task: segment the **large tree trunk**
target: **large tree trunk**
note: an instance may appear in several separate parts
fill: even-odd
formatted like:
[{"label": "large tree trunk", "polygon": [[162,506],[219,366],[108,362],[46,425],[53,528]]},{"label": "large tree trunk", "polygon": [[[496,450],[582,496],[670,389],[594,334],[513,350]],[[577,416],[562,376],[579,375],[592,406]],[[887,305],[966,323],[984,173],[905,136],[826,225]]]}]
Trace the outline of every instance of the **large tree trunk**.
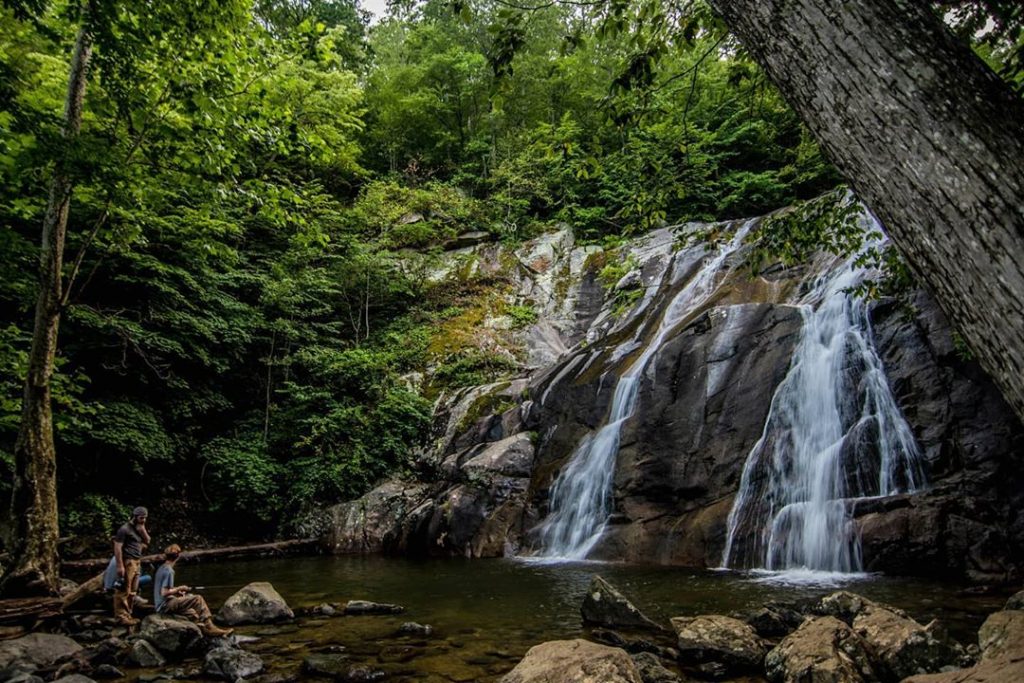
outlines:
[{"label": "large tree trunk", "polygon": [[55,164],[47,209],[42,228],[39,289],[20,426],[15,445],[15,469],[11,506],[11,556],[13,561],[0,582],[0,595],[13,596],[57,594],[59,573],[57,545],[58,537],[58,517],[56,487],[56,457],[54,444],[50,385],[53,372],[63,293],[62,265],[68,214],[74,182],[70,162],[80,129],[88,66],[91,55],[92,38],[84,22],[78,33],[70,69],[63,129],[65,151]]},{"label": "large tree trunk", "polygon": [[879,219],[918,277],[934,291],[943,308],[1020,417],[1024,418],[1024,104],[984,63],[950,33],[925,2],[890,0],[710,0],[811,130],[833,162]]}]

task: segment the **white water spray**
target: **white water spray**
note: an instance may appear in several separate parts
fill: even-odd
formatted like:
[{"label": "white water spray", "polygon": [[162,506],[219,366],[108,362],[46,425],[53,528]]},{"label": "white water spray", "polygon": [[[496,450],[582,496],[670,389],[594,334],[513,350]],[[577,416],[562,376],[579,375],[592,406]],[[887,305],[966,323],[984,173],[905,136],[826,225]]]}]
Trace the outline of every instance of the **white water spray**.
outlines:
[{"label": "white water spray", "polygon": [[852,257],[821,275],[810,293],[800,302],[804,323],[788,374],[774,394],[763,433],[748,456],[735,502],[728,518],[728,533],[722,567],[853,572],[862,570],[859,539],[849,512],[854,499],[913,491],[925,485],[921,455],[911,431],[894,400],[874,344],[866,302],[848,291],[865,280],[866,272]]},{"label": "white water spray", "polygon": [[[697,273],[671,300],[654,334],[636,359],[619,379],[616,385],[608,420],[595,434],[587,435],[579,444],[550,490],[550,514],[541,525],[542,557],[576,560],[584,560],[602,536],[611,508],[612,484],[622,425],[635,411],[640,379],[650,360],[677,325],[711,297],[718,285],[718,276],[728,257],[740,247],[754,221],[749,221],[738,229],[732,240],[720,246],[711,258],[706,259]],[[637,345],[640,340],[632,339],[626,344]]]}]

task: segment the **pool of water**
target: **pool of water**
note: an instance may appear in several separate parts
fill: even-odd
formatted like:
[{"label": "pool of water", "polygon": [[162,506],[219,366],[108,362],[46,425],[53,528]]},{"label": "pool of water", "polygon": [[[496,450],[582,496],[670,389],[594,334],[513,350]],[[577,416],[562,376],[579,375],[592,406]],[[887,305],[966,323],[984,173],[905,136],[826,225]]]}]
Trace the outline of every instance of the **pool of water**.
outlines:
[{"label": "pool of water", "polygon": [[[476,560],[440,559],[413,560],[372,556],[326,556],[178,565],[177,583],[199,586],[214,610],[234,591],[252,581],[270,581],[294,609],[358,599],[401,604],[407,609],[402,615],[299,619],[298,624],[282,627],[243,627],[239,633],[258,636],[260,640],[248,646],[264,655],[274,673],[296,674],[305,654],[339,646],[356,662],[389,672],[391,680],[495,681],[512,667],[530,647],[543,641],[586,636],[578,608],[594,573],[602,575],[652,618],[667,625],[669,617],[748,610],[772,601],[814,600],[841,587],[901,608],[923,623],[938,617],[961,642],[973,642],[976,630],[987,614],[1000,608],[1005,598],[965,595],[961,586],[930,581],[868,575],[856,576],[793,574],[785,575],[584,562],[556,563],[508,559]],[[432,625],[436,636],[424,640],[395,636],[396,628],[406,620]]]}]

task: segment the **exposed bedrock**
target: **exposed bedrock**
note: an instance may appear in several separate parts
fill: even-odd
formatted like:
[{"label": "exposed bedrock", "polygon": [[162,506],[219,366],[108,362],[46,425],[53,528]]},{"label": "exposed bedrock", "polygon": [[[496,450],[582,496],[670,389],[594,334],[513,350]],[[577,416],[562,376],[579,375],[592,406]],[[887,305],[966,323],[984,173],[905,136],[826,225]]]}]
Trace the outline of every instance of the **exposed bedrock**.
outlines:
[{"label": "exposed bedrock", "polygon": [[[606,424],[617,378],[650,340],[670,300],[707,259],[700,249],[677,250],[665,229],[632,242],[615,257],[633,265],[628,285],[642,294],[627,313],[615,314],[621,303],[595,283],[594,248],[576,249],[566,234],[520,251],[522,291],[529,291],[531,276],[553,299],[546,305],[559,324],[545,328],[544,315],[530,334],[561,329],[560,343],[545,337],[545,354],[563,342],[568,351],[521,379],[463,391],[438,402],[435,442],[418,457],[415,477],[385,482],[361,499],[334,507],[325,546],[333,552],[395,552],[489,557],[532,552],[539,544],[538,527],[549,511],[551,486],[583,438]],[[671,328],[640,377],[635,412],[623,423],[615,466],[611,518],[591,558],[718,567],[726,541],[727,523],[748,454],[761,436],[775,390],[786,376],[804,320],[794,301],[812,288],[813,268],[774,268],[752,278],[741,253],[732,255],[711,296]],[[949,326],[928,294],[919,293],[913,316],[885,300],[871,307],[872,333],[895,399],[914,434],[926,463],[928,486],[917,493],[859,500],[848,506],[861,540],[865,570],[1001,581],[1019,579],[1024,562],[1024,430],[989,379],[957,350]],[[860,449],[873,427],[868,419],[843,444]]]}]

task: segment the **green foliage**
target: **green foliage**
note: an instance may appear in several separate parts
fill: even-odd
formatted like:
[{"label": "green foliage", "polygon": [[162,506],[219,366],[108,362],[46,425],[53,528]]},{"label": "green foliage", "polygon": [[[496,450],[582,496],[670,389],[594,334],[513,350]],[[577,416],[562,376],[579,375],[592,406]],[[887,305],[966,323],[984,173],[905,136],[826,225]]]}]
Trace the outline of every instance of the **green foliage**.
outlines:
[{"label": "green foliage", "polygon": [[353,217],[359,228],[367,237],[377,239],[386,247],[397,249],[409,247],[426,247],[453,237],[463,231],[486,227],[486,216],[479,202],[469,197],[453,186],[434,182],[421,187],[407,187],[393,180],[382,180],[367,184],[354,205]]},{"label": "green foliage", "polygon": [[60,526],[62,534],[76,536],[102,536],[106,539],[112,537],[116,530],[130,517],[132,507],[110,496],[90,493],[86,493],[71,501],[62,508]]},{"label": "green foliage", "polygon": [[538,321],[538,314],[536,310],[533,306],[525,305],[510,305],[505,307],[505,314],[512,318],[513,329],[519,329],[527,327]]},{"label": "green foliage", "polygon": [[489,352],[479,349],[470,349],[445,360],[434,372],[433,381],[437,388],[455,388],[480,385],[494,381],[518,370],[518,363],[506,354],[495,352]]},{"label": "green foliage", "polygon": [[204,494],[209,502],[211,512],[227,511],[251,515],[263,522],[271,521],[279,514],[281,506],[280,492],[285,467],[271,457],[260,434],[252,431],[242,431],[236,436],[215,438],[201,450],[204,464],[201,482]]},{"label": "green foliage", "polygon": [[[840,189],[811,201],[799,203],[790,208],[771,215],[759,224],[749,238],[756,240],[756,246],[750,260],[751,268],[756,272],[769,263],[779,261],[787,265],[805,262],[817,251],[824,250],[839,255],[849,255],[859,250],[866,238],[860,225],[861,207],[850,198],[845,190]],[[880,233],[867,238],[881,238]]]}]

